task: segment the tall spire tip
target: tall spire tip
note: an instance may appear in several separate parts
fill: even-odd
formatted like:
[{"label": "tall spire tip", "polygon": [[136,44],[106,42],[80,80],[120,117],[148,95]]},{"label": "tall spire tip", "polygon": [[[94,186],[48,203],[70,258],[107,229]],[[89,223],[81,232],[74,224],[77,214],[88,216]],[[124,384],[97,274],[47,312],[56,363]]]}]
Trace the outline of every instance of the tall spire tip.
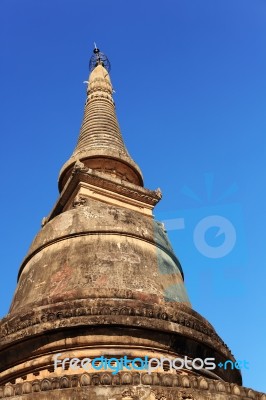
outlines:
[{"label": "tall spire tip", "polygon": [[111,68],[111,65],[106,55],[100,51],[95,42],[94,43],[94,47],[93,54],[91,57],[89,65],[90,71],[91,71],[99,65],[101,65],[109,72]]}]

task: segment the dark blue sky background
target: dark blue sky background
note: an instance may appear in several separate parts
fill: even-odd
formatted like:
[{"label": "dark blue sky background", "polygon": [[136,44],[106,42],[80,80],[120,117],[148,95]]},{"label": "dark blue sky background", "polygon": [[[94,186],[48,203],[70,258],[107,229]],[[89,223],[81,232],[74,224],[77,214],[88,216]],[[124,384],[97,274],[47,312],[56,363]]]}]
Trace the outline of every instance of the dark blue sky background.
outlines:
[{"label": "dark blue sky background", "polygon": [[[177,255],[183,265],[186,285],[193,307],[210,321],[238,359],[248,361],[251,369],[243,371],[244,385],[266,393],[265,364],[266,303],[265,298],[265,207],[266,55],[266,0],[133,0],[102,0],[98,2],[87,0],[0,0],[0,44],[1,52],[0,76],[1,116],[1,256],[0,317],[6,314],[15,289],[17,271],[34,235],[39,231],[42,217],[49,213],[57,197],[57,176],[62,165],[72,152],[77,140],[85,98],[85,86],[82,82],[88,78],[88,64],[94,41],[108,56],[112,65],[111,75],[120,125],[128,150],[143,171],[146,187],[153,189],[161,187],[164,198],[155,210],[157,219],[164,220]],[[230,221],[236,235],[236,243],[226,256],[211,258],[199,251],[195,229],[201,220],[215,215]],[[207,230],[204,239],[209,246],[219,249],[227,239],[232,241],[226,230],[217,235],[217,226]],[[178,229],[178,224],[169,225],[169,220],[183,220],[185,229]]]}]

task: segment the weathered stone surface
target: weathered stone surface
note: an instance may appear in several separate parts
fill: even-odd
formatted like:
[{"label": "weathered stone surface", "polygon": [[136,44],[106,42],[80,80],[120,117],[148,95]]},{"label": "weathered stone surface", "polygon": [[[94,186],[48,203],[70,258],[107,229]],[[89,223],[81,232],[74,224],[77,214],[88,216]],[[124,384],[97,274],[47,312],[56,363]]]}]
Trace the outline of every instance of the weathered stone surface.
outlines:
[{"label": "weathered stone surface", "polygon": [[[90,296],[90,292],[110,290],[118,289],[126,291],[130,290],[138,295],[153,295],[153,302],[157,296],[157,302],[162,302],[167,296],[167,300],[189,303],[183,283],[182,270],[179,262],[173,252],[161,224],[137,212],[103,204],[98,201],[90,200],[90,205],[76,207],[59,215],[46,224],[35,239],[25,260],[22,265],[17,289],[11,309],[12,313],[33,303],[36,305],[41,303],[43,299],[47,299],[51,302],[60,295],[69,298],[85,298]],[[175,286],[175,290],[167,291],[168,288]]]},{"label": "weathered stone surface", "polygon": [[[244,400],[266,400],[266,396],[241,386],[242,380],[240,370],[216,368],[212,370],[184,367],[175,371],[166,365],[158,366],[152,373],[124,368],[115,374],[109,369],[98,368],[97,363],[88,371],[80,367],[73,372],[68,360],[73,358],[94,360],[102,355],[109,359],[124,357],[188,359],[212,357],[216,363],[235,360],[229,349],[217,334],[211,324],[191,308],[185,289],[183,272],[180,263],[174,253],[162,224],[152,219],[152,209],[161,198],[161,190],[153,191],[143,188],[142,172],[126,151],[116,118],[109,75],[100,62],[90,76],[84,119],[76,149],[61,171],[59,180],[60,196],[49,216],[43,219],[42,228],[34,240],[20,268],[18,283],[9,314],[0,321],[0,399],[105,400]],[[67,360],[63,367],[55,368],[54,357],[59,354]]]}]

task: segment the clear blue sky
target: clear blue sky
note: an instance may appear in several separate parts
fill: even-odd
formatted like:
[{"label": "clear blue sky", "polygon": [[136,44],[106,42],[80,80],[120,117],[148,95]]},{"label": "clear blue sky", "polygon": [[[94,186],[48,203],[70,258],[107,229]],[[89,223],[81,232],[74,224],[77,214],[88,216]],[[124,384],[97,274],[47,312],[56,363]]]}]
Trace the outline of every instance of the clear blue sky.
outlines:
[{"label": "clear blue sky", "polygon": [[[82,117],[85,98],[85,86],[82,82],[88,78],[88,64],[94,41],[108,56],[112,65],[111,75],[120,125],[128,149],[143,171],[146,187],[153,189],[160,187],[163,192],[163,199],[155,212],[157,219],[183,220],[184,229],[177,229],[178,225],[166,223],[176,252],[182,262],[187,289],[194,308],[210,321],[238,359],[250,361],[250,370],[243,371],[244,385],[266,393],[265,364],[265,307],[265,247],[265,207],[266,55],[266,0],[112,0],[91,1],[87,0],[1,0],[0,4],[1,156],[1,252],[0,317],[7,313],[15,287],[18,268],[34,236],[39,230],[42,217],[49,213],[57,197],[57,176],[62,165],[72,152],[76,142]],[[205,243],[215,251],[220,249],[226,240],[233,241],[233,247],[228,254],[212,258],[200,251],[198,223],[213,216],[221,216],[233,226],[230,238],[227,230],[217,235],[217,226],[206,228]]]}]

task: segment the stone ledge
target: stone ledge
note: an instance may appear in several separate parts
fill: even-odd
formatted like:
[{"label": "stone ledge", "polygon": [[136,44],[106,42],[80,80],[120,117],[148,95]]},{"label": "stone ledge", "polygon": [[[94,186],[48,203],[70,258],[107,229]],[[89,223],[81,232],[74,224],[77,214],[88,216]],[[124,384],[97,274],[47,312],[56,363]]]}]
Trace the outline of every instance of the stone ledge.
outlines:
[{"label": "stone ledge", "polygon": [[[147,304],[143,303],[143,298],[141,304],[137,301],[123,299],[123,306],[118,299],[107,299],[103,302],[96,299],[81,299],[79,300],[68,301],[67,307],[64,303],[53,304],[41,307],[39,309],[23,314],[23,311],[11,318],[7,317],[0,321],[0,338],[3,338],[2,343],[7,342],[8,336],[32,327],[48,322],[67,320],[74,317],[80,318],[85,317],[116,315],[136,317],[173,322],[180,325],[197,332],[203,336],[201,338],[203,342],[208,337],[213,341],[220,344],[228,349],[212,327],[206,324],[204,319],[200,320],[199,315],[191,315],[190,308],[177,304],[173,307],[169,306],[162,306]],[[26,335],[31,334],[27,330]],[[12,341],[15,339],[12,335]],[[132,292],[129,293],[133,296]]]},{"label": "stone ledge", "polygon": [[[266,400],[266,395],[241,386],[211,379],[189,375],[182,375],[166,373],[154,373],[120,372],[114,376],[111,372],[102,372],[90,374],[86,373],[50,378],[46,378],[41,380],[27,381],[17,384],[9,384],[0,387],[0,399],[20,398],[24,399],[31,398],[34,393],[46,392],[47,400],[52,392],[59,392],[59,397],[52,397],[62,399],[62,395],[67,391],[73,394],[86,387],[88,393],[96,387],[112,387],[116,397],[99,397],[99,399],[114,400],[132,399],[133,400],[149,399],[174,400],[182,399],[193,400],[199,399],[236,400],[246,400],[250,399],[257,400]],[[91,399],[98,397],[85,397]],[[153,397],[148,396],[153,393]],[[182,392],[181,390],[176,388],[182,388]],[[142,390],[142,397],[140,387]]]}]

